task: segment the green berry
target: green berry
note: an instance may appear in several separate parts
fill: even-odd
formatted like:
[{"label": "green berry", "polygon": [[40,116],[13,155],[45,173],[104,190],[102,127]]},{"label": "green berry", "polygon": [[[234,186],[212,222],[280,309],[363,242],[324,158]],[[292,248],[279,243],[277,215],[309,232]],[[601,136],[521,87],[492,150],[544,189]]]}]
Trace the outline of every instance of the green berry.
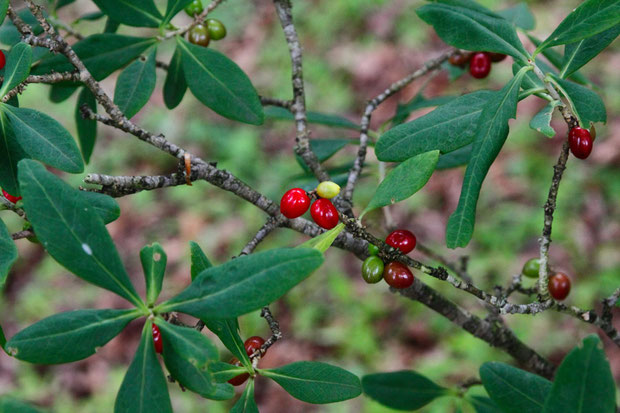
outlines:
[{"label": "green berry", "polygon": [[203,6],[201,0],[193,0],[191,3],[186,6],[184,10],[188,15],[194,17],[192,16],[200,14],[204,11]]},{"label": "green berry", "polygon": [[216,19],[207,19],[206,22],[209,33],[210,38],[216,41],[224,38],[227,33],[226,28],[222,22]]},{"label": "green berry", "polygon": [[368,246],[368,252],[370,256],[378,255],[379,252],[379,248],[375,245],[371,243],[369,243]]},{"label": "green berry", "polygon": [[362,276],[365,281],[372,284],[379,282],[383,278],[384,264],[382,260],[377,256],[374,255],[369,257],[363,262],[362,269]]},{"label": "green berry", "polygon": [[525,263],[522,270],[522,274],[527,277],[532,278],[538,278],[539,276],[540,267],[540,263],[538,258],[532,258]]},{"label": "green berry", "polygon": [[189,31],[188,36],[188,41],[193,44],[202,46],[207,47],[209,43],[210,39],[209,32],[206,26],[202,24],[197,24]]}]

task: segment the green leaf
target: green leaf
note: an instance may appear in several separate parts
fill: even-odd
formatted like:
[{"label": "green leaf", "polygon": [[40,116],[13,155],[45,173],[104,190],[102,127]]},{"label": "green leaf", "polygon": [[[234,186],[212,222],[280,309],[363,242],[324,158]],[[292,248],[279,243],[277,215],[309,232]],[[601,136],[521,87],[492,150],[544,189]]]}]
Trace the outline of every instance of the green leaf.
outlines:
[{"label": "green leaf", "polygon": [[[337,115],[323,113],[312,111],[307,111],[307,121],[311,124],[319,124],[332,127],[359,130],[359,125],[356,124],[347,119]],[[275,120],[287,120],[294,121],[294,115],[288,110],[281,107],[269,106],[264,109],[265,117]]]},{"label": "green leaf", "polygon": [[74,82],[59,82],[51,85],[50,90],[49,97],[52,102],[56,103],[60,103],[65,101],[71,97],[75,91],[79,88],[79,84]]},{"label": "green leaf", "polygon": [[180,294],[160,306],[161,311],[177,311],[186,313],[202,319],[213,319],[232,318],[258,309],[278,299],[293,287],[306,278],[323,263],[323,255],[315,249],[291,249],[283,248],[270,250],[240,257],[221,265],[205,270]]},{"label": "green leaf", "polygon": [[410,115],[414,111],[423,108],[438,106],[440,106],[448,103],[459,97],[457,96],[440,96],[428,99],[424,97],[421,93],[417,93],[410,101],[405,104],[398,103],[395,116],[392,119],[392,126],[396,126],[402,124]]},{"label": "green leaf", "polygon": [[480,115],[470,158],[465,174],[458,206],[455,212],[450,217],[446,232],[446,243],[449,248],[463,247],[468,244],[473,234],[477,201],[483,181],[491,165],[500,151],[508,135],[509,128],[508,123],[509,118],[515,118],[519,91],[522,79],[529,68],[523,68],[518,73],[503,89],[491,97]]},{"label": "green leaf", "polygon": [[[547,60],[556,68],[559,70],[561,70],[563,66],[563,55],[559,53],[551,47],[546,49],[541,52]],[[581,84],[588,85],[592,83],[583,75],[579,72],[574,72],[568,77],[572,80]],[[530,34],[527,34],[528,39],[536,46],[540,45],[541,41],[535,37]],[[523,83],[523,88],[530,88],[526,83],[527,78],[532,77],[538,80],[534,73],[528,73]],[[541,60],[537,59],[537,64],[541,67]],[[514,71],[514,64],[513,66],[513,74],[519,70]]]},{"label": "green leaf", "polygon": [[168,0],[167,5],[166,12],[161,26],[164,26],[171,21],[170,20],[188,5],[193,0]]},{"label": "green leaf", "polygon": [[192,281],[203,271],[213,266],[198,244],[194,241],[190,241],[191,257],[191,277]]},{"label": "green leaf", "polygon": [[551,388],[551,382],[546,379],[536,375],[500,362],[486,362],[480,368],[480,377],[487,392],[493,401],[506,413],[541,412],[545,399]]},{"label": "green leaf", "polygon": [[10,105],[2,104],[0,108],[7,116],[13,133],[20,147],[33,158],[61,170],[72,173],[80,173],[84,171],[84,166],[81,155],[73,138],[63,126],[51,117],[41,112],[32,109],[15,107]]},{"label": "green leaf", "polygon": [[118,310],[106,309],[102,310],[88,309],[60,313],[46,318],[24,329],[11,338],[6,345],[7,352],[17,359],[39,364],[52,364],[67,363],[87,358],[96,352],[98,348],[102,346],[119,334],[128,323],[140,315],[135,309],[127,310]]},{"label": "green leaf", "polygon": [[203,320],[208,329],[217,335],[218,337],[225,346],[243,365],[247,370],[252,371],[252,364],[245,350],[244,342],[239,333],[239,326],[238,321],[235,317],[231,319],[213,320]]},{"label": "green leaf", "polygon": [[517,5],[497,12],[497,14],[501,16],[507,20],[511,22],[516,26],[524,30],[533,30],[535,27],[535,19],[526,3],[521,2]]},{"label": "green leaf", "polygon": [[209,369],[218,383],[224,383],[233,378],[249,371],[244,367],[238,366],[231,364],[223,362],[216,361],[216,362],[209,363]]},{"label": "green leaf", "polygon": [[167,256],[161,245],[157,243],[143,247],[140,252],[140,258],[142,265],[146,283],[146,302],[148,306],[155,304],[156,301],[161,291],[167,262]]},{"label": "green leaf", "polygon": [[583,66],[596,56],[620,35],[620,23],[596,35],[575,43],[567,44],[565,49],[560,76],[562,78],[566,78]]},{"label": "green leaf", "polygon": [[375,152],[379,160],[386,161],[403,161],[417,155],[437,149],[444,153],[450,152],[467,145],[473,141],[476,127],[484,106],[496,92],[481,90],[456,98],[425,115],[410,122],[392,128],[380,137],[375,147]]},{"label": "green leaf", "polygon": [[1,326],[0,327],[0,346],[6,353],[6,343],[7,341],[3,330]]},{"label": "green leaf", "polygon": [[0,398],[0,413],[41,413],[39,410],[23,402],[6,395],[1,397]]},{"label": "green leaf", "polygon": [[433,150],[413,157],[403,162],[391,171],[380,184],[369,204],[362,213],[360,218],[371,210],[399,202],[408,198],[421,189],[428,181],[434,171],[439,158],[439,150]]},{"label": "green leaf", "polygon": [[106,20],[106,24],[105,24],[103,32],[106,33],[116,33],[120,25],[120,23],[116,21],[109,17]]},{"label": "green leaf", "polygon": [[10,3],[9,0],[0,0],[0,25],[3,23],[6,17],[8,8]]},{"label": "green leaf", "polygon": [[354,398],[361,394],[362,388],[359,378],[355,375],[339,367],[320,362],[301,361],[289,364],[273,369],[258,370],[260,374],[273,380],[292,396],[307,403],[319,404],[333,403]]},{"label": "green leaf", "polygon": [[585,127],[589,127],[590,123],[601,122],[606,123],[607,118],[605,106],[602,100],[598,94],[587,88],[570,81],[557,78],[554,78],[559,85],[562,92],[569,101],[581,125],[585,125]]},{"label": "green leaf", "polygon": [[496,403],[492,400],[486,397],[480,396],[468,396],[464,399],[472,405],[477,413],[503,413],[503,411],[498,407]]},{"label": "green leaf", "polygon": [[344,223],[340,223],[335,227],[303,243],[295,248],[314,248],[323,253],[329,248],[337,237],[344,229]]},{"label": "green leaf", "polygon": [[573,43],[588,38],[606,30],[620,23],[620,3],[616,0],[587,0],[582,3],[567,16],[547,39],[542,42],[537,48],[535,54],[549,47],[557,45]]},{"label": "green leaf", "polygon": [[600,339],[595,334],[585,338],[582,344],[574,348],[565,358],[556,373],[555,380],[547,397],[542,412],[547,413],[567,413],[614,412],[616,408],[616,390],[613,376]]},{"label": "green leaf", "polygon": [[120,207],[114,198],[104,194],[86,191],[80,191],[82,199],[93,207],[95,212],[97,213],[105,224],[112,222],[119,218],[120,214]]},{"label": "green leaf", "polygon": [[531,129],[535,130],[547,136],[547,137],[552,138],[555,136],[555,131],[550,125],[551,120],[553,112],[556,107],[562,103],[557,101],[550,102],[534,116],[531,120],[529,125]]},{"label": "green leaf", "polygon": [[18,257],[18,251],[14,241],[11,237],[11,235],[2,220],[0,220],[0,290],[2,290],[9,272],[12,266]]},{"label": "green leaf", "polygon": [[163,17],[152,0],[93,0],[98,7],[107,15],[116,21],[130,26],[145,27],[157,27],[162,23]]},{"label": "green leaf", "polygon": [[[113,33],[104,33],[89,36],[73,45],[73,49],[96,80],[102,80],[118,69],[135,59],[147,49],[157,42],[157,38],[147,38],[126,36]],[[75,70],[73,66],[64,55],[58,54],[44,59],[32,70],[32,74],[46,74],[52,71],[59,72]]]},{"label": "green leaf", "polygon": [[[321,163],[329,159],[348,144],[353,143],[357,143],[349,139],[310,139],[310,147],[317,157],[317,158]],[[307,172],[311,171],[299,155],[295,154],[296,159],[299,165]]]},{"label": "green leaf", "polygon": [[95,114],[97,111],[97,103],[95,97],[87,87],[84,87],[78,97],[74,116],[76,123],[77,131],[82,155],[86,163],[89,163],[95,144],[97,132],[97,120],[84,119],[81,114],[80,108],[84,105],[88,106]]},{"label": "green leaf", "polygon": [[52,257],[62,265],[79,277],[91,283],[114,292],[140,307],[144,306],[130,281],[111,238],[97,212],[86,201],[82,193],[76,190],[48,171],[40,164],[31,160],[22,160],[19,164],[19,181],[22,192],[25,211],[36,232],[38,238]]},{"label": "green leaf", "polygon": [[437,3],[427,4],[416,10],[420,18],[433,26],[440,38],[450,45],[463,49],[495,52],[509,55],[523,61],[527,61],[529,54],[523,46],[516,33],[515,27],[505,19],[488,11],[482,11],[477,8],[482,6],[470,7],[472,2],[461,2],[455,1],[451,4]]},{"label": "green leaf", "polygon": [[0,158],[3,162],[0,162],[0,186],[9,193],[15,196],[20,196],[21,192],[19,188],[17,164],[22,159],[30,157],[18,143],[12,128],[5,114],[0,110]]},{"label": "green leaf", "polygon": [[4,70],[4,80],[0,88],[0,97],[5,96],[7,92],[11,90],[25,80],[30,72],[30,68],[32,61],[32,50],[29,44],[21,42],[13,46],[8,56]]},{"label": "green leaf", "polygon": [[168,109],[172,109],[178,106],[182,100],[187,89],[187,83],[185,79],[182,67],[182,54],[179,48],[177,47],[173,55],[169,65],[164,85],[163,92],[164,103]]},{"label": "green leaf", "polygon": [[177,36],[177,47],[181,50],[183,71],[190,90],[198,100],[217,113],[227,118],[250,124],[259,125],[263,123],[264,119],[263,109],[257,93],[247,75],[231,60],[221,53],[209,48],[191,44]]},{"label": "green leaf", "polygon": [[137,59],[125,69],[121,73],[118,78],[115,89],[114,98],[114,102],[125,115],[129,119],[133,117],[148,101],[155,87],[156,79],[156,67],[155,63],[156,51],[155,47],[149,52],[147,57],[142,56]]},{"label": "green leaf", "polygon": [[173,413],[167,386],[167,382],[155,353],[152,336],[152,324],[149,320],[144,326],[139,347],[125,376],[115,402],[114,413]]},{"label": "green leaf", "polygon": [[230,413],[259,413],[259,411],[254,398],[254,380],[250,380],[246,386],[241,396],[237,401],[230,411]]},{"label": "green leaf", "polygon": [[436,170],[448,169],[465,165],[469,162],[470,157],[473,146],[473,144],[470,144],[447,154],[440,155],[439,159],[436,166]]},{"label": "green leaf", "polygon": [[439,397],[446,395],[448,390],[436,384],[424,376],[414,371],[395,371],[397,372],[371,374],[363,377],[362,382],[363,389],[365,394],[376,401],[388,407],[399,410],[417,410]]}]

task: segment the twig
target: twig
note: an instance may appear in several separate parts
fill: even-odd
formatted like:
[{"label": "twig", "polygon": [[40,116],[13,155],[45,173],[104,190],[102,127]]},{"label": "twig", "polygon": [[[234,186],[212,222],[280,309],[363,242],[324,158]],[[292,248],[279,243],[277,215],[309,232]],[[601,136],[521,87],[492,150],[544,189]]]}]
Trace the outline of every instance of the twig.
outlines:
[{"label": "twig", "polygon": [[283,338],[278,321],[274,318],[268,306],[265,306],[261,311],[261,317],[265,318],[271,330],[272,334],[265,342],[261,347],[260,354],[262,355],[277,341]]},{"label": "twig", "polygon": [[262,105],[265,106],[275,106],[284,108],[290,111],[293,104],[293,101],[289,100],[285,100],[274,98],[262,96],[259,96]]},{"label": "twig", "polygon": [[11,234],[11,238],[14,240],[16,240],[30,237],[35,235],[33,231],[31,230],[25,230],[21,231]]},{"label": "twig", "polygon": [[[80,75],[76,72],[63,72],[61,73],[53,73],[46,75],[31,75],[18,85],[6,93],[6,95],[2,98],[2,102],[5,103],[15,96],[22,93],[24,91],[28,84],[35,83],[40,83],[51,84],[68,81],[75,82],[80,82]],[[0,84],[4,81],[4,77],[0,77]]]},{"label": "twig", "polygon": [[251,240],[245,245],[240,254],[241,255],[247,255],[252,253],[259,243],[263,241],[271,232],[281,224],[282,220],[270,216],[265,223],[259,230]]}]

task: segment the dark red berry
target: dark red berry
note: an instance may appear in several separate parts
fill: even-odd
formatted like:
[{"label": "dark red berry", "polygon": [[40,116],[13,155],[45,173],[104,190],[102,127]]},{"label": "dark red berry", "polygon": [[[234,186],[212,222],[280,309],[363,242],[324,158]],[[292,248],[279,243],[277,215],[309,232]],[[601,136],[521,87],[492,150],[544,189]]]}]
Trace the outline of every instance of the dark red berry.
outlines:
[{"label": "dark red berry", "polygon": [[395,230],[387,236],[386,241],[387,244],[395,248],[399,249],[402,253],[406,254],[410,252],[415,248],[416,244],[416,239],[415,235],[411,232],[407,230]]},{"label": "dark red berry", "polygon": [[326,229],[331,229],[335,227],[338,223],[339,219],[337,210],[329,199],[321,198],[313,202],[311,209],[311,215],[315,222],[320,226]]},{"label": "dark red berry", "polygon": [[[228,384],[229,383],[234,386],[238,386],[244,383],[249,377],[249,373],[243,373],[228,380]],[[237,366],[241,366],[241,364],[237,358],[233,357],[230,361],[229,364],[231,364]]]},{"label": "dark red berry", "polygon": [[156,353],[162,353],[163,349],[163,344],[160,331],[157,325],[156,324],[152,324],[152,334],[154,346]]},{"label": "dark red berry", "polygon": [[560,301],[565,299],[569,294],[571,286],[570,278],[564,273],[559,272],[549,278],[548,287],[549,292],[552,297],[556,300]]},{"label": "dark red berry", "polygon": [[392,287],[398,289],[402,289],[410,287],[414,281],[414,277],[412,273],[407,266],[397,261],[393,261],[386,265],[383,273],[383,277],[388,284]]},{"label": "dark red berry", "polygon": [[499,62],[503,60],[507,57],[507,55],[499,53],[489,52],[488,54],[492,62]]},{"label": "dark red berry", "polygon": [[248,356],[250,356],[260,349],[263,344],[266,343],[264,339],[258,336],[254,336],[247,339],[244,344],[245,349]]},{"label": "dark red berry", "polygon": [[470,60],[472,56],[472,52],[458,52],[449,57],[449,63],[453,65],[454,66],[464,67]]},{"label": "dark red berry", "polygon": [[6,57],[3,51],[1,49],[0,52],[0,69],[3,69],[6,63]]},{"label": "dark red berry", "polygon": [[579,127],[575,127],[570,130],[568,139],[569,143],[570,149],[574,156],[580,159],[584,159],[588,157],[592,151],[593,145],[593,140],[590,132],[586,129]]},{"label": "dark red berry", "polygon": [[470,74],[475,78],[481,79],[487,77],[491,70],[491,59],[488,53],[480,52],[476,52],[472,57],[470,61]]},{"label": "dark red berry", "polygon": [[305,191],[300,188],[294,188],[287,191],[282,197],[280,205],[280,210],[283,215],[290,219],[296,218],[304,214],[310,206],[310,199]]},{"label": "dark red berry", "polygon": [[22,199],[22,196],[16,197],[8,193],[3,189],[2,188],[2,193],[5,198],[12,203],[18,203],[16,202]]}]

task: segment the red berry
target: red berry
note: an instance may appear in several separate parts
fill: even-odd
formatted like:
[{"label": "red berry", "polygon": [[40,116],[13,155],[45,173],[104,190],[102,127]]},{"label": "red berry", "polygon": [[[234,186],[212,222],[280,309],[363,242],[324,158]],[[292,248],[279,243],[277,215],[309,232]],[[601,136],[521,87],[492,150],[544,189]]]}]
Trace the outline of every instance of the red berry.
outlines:
[{"label": "red berry", "polygon": [[250,356],[260,349],[263,344],[266,343],[264,339],[258,336],[254,336],[247,339],[244,344],[245,349],[248,356]]},{"label": "red berry", "polygon": [[410,287],[414,281],[414,277],[412,273],[407,266],[397,261],[393,261],[386,265],[383,274],[385,281],[391,286],[397,289],[402,289]]},{"label": "red berry", "polygon": [[[229,383],[234,386],[238,386],[244,383],[249,377],[249,373],[243,373],[228,380],[228,384]],[[229,364],[231,364],[237,366],[241,366],[241,364],[237,358],[233,357],[230,361]]]},{"label": "red berry", "polygon": [[570,130],[568,139],[570,149],[574,156],[580,159],[584,159],[588,157],[592,150],[593,144],[593,140],[590,132],[586,129],[578,127],[575,127]]},{"label": "red berry", "polygon": [[291,219],[296,218],[304,214],[308,209],[310,205],[310,199],[305,191],[300,188],[294,188],[287,191],[282,197],[280,205],[280,210],[283,215]]},{"label": "red berry", "polygon": [[15,203],[23,198],[21,196],[17,197],[16,197],[8,193],[3,189],[2,188],[2,193],[5,198],[9,201],[15,204]]},{"label": "red berry", "polygon": [[163,344],[160,331],[157,325],[156,324],[152,324],[152,334],[154,346],[156,353],[162,353],[163,349]]},{"label": "red berry", "polygon": [[331,229],[335,227],[338,223],[339,219],[337,210],[330,200],[324,198],[320,198],[313,203],[311,209],[311,215],[315,222],[320,226],[326,229]]},{"label": "red berry", "polygon": [[398,248],[402,253],[406,254],[410,252],[415,248],[416,244],[416,239],[415,235],[411,232],[407,230],[395,230],[387,236],[386,241],[387,244],[395,248]]},{"label": "red berry", "polygon": [[472,52],[468,52],[460,53],[462,52],[457,52],[449,57],[449,63],[454,66],[464,67],[470,60],[472,56]]},{"label": "red berry", "polygon": [[3,69],[5,67],[6,61],[6,57],[3,51],[1,49],[0,51],[0,69]]},{"label": "red berry", "polygon": [[488,54],[492,62],[499,62],[503,60],[507,57],[507,55],[499,53],[489,52]]},{"label": "red berry", "polygon": [[481,79],[486,77],[490,73],[491,69],[491,59],[488,53],[480,52],[476,52],[472,57],[470,61],[470,74],[475,78]]},{"label": "red berry", "polygon": [[569,294],[571,286],[570,279],[566,274],[559,272],[549,278],[548,287],[549,292],[552,297],[556,300],[560,301],[565,299]]}]

